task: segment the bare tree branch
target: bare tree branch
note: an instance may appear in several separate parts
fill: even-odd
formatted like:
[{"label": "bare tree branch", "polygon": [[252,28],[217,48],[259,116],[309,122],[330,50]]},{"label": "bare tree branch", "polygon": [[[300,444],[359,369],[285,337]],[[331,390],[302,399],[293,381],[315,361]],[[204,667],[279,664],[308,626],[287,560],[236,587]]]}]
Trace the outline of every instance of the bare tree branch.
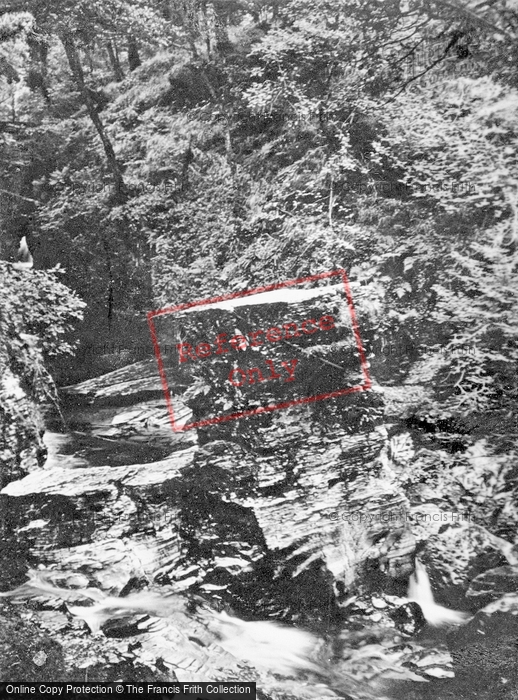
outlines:
[{"label": "bare tree branch", "polygon": [[7,194],[14,197],[36,204],[40,204],[40,202],[39,201],[7,190],[1,189],[0,188],[0,192],[3,193]]}]

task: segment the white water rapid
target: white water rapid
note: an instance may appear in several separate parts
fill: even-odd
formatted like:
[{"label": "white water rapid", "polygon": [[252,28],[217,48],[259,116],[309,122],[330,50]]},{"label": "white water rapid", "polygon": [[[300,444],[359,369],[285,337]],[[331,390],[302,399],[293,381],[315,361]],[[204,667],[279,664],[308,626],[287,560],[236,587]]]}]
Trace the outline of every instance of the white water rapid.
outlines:
[{"label": "white water rapid", "polygon": [[415,570],[409,580],[408,593],[407,593],[409,600],[416,602],[421,608],[426,621],[432,626],[437,627],[462,624],[467,621],[469,617],[468,613],[452,610],[439,605],[435,602],[429,577],[425,567],[420,561],[416,559]]}]

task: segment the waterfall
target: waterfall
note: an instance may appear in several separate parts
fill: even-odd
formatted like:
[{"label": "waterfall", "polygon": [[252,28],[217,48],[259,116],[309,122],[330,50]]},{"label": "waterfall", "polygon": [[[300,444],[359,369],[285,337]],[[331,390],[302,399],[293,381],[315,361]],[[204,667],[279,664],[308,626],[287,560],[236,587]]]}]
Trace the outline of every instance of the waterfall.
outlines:
[{"label": "waterfall", "polygon": [[235,657],[251,663],[255,666],[283,675],[293,675],[302,670],[318,673],[323,670],[313,660],[322,643],[309,632],[270,621],[246,621],[230,616],[224,612],[218,613],[211,611],[212,622],[208,625],[219,637],[219,645]]},{"label": "waterfall", "polygon": [[469,617],[468,613],[448,609],[435,603],[429,577],[425,567],[420,561],[416,559],[414,573],[410,576],[407,596],[409,600],[418,603],[421,608],[426,621],[431,625],[435,627],[450,625],[458,625],[466,622]]}]

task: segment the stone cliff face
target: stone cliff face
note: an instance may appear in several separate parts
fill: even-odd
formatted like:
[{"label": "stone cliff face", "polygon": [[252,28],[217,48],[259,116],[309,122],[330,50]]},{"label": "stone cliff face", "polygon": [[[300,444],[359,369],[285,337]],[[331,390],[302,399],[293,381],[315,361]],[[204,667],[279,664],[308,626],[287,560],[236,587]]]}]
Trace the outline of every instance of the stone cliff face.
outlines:
[{"label": "stone cliff face", "polygon": [[[450,472],[415,470],[416,454],[411,434],[397,420],[421,400],[413,385],[362,390],[320,401],[292,404],[288,399],[329,392],[340,382],[356,386],[363,379],[350,342],[328,330],[315,350],[307,341],[288,346],[302,381],[292,391],[289,372],[283,386],[256,382],[248,387],[249,369],[286,363],[286,349],[274,341],[252,349],[225,353],[214,363],[192,361],[188,372],[174,356],[175,336],[168,338],[174,354],[164,357],[169,391],[166,396],[154,360],[147,360],[62,390],[61,403],[68,427],[48,412],[44,447],[41,442],[41,420],[34,402],[7,357],[3,360],[4,432],[9,468],[0,497],[4,516],[3,551],[9,555],[0,574],[2,610],[6,625],[38,630],[33,644],[25,636],[22,646],[29,663],[55,664],[59,677],[75,679],[87,671],[89,679],[256,680],[270,698],[315,697],[325,676],[327,689],[349,698],[399,697],[399,686],[387,693],[391,682],[453,677],[452,662],[443,646],[432,652],[414,639],[425,622],[419,605],[406,597],[406,582],[414,567],[416,545],[436,581],[449,575],[451,550],[443,543],[477,538],[462,569],[500,565],[492,577],[502,589],[500,568],[509,579],[514,575],[512,545],[487,533],[481,525],[422,518],[440,511],[431,479],[448,479]],[[197,320],[182,320],[181,338],[194,338],[190,351],[206,354],[209,339],[217,351],[217,327],[227,326],[248,337],[262,322],[257,310],[244,307],[235,318],[229,310],[212,314],[213,333]],[[323,303],[320,297],[316,306],[279,305],[271,316],[287,319],[290,333],[316,315]],[[301,652],[288,658],[275,640],[286,631],[273,620],[297,625]],[[209,421],[206,412],[249,412],[238,420]],[[337,322],[344,322],[331,294],[323,306]],[[197,428],[173,432],[167,402],[178,426],[203,421]],[[33,597],[34,603],[12,609],[8,601]],[[280,410],[256,412],[257,406],[285,402]],[[234,384],[227,379],[236,366],[244,372]],[[2,669],[2,677],[15,679],[15,667]],[[474,561],[482,539],[485,561]],[[472,584],[475,593],[487,583],[480,577]],[[15,658],[7,640],[3,641],[7,659]],[[345,372],[337,370],[344,351]]]},{"label": "stone cliff face", "polygon": [[7,350],[6,341],[8,331],[7,324],[4,320],[0,325],[0,482],[3,486],[13,480],[21,478],[32,470],[43,464],[45,457],[45,447],[42,440],[44,425],[41,413],[36,402],[31,396],[24,378],[13,367],[12,358]]},{"label": "stone cliff face", "polygon": [[[83,428],[110,421],[96,433],[99,440],[145,445],[149,451],[144,463],[134,463],[128,454],[114,465],[91,464],[82,468],[47,468],[5,488],[3,494],[26,504],[24,511],[49,521],[41,531],[31,529],[32,549],[64,567],[79,561],[121,591],[133,576],[199,586],[223,586],[231,596],[245,596],[247,609],[254,615],[256,595],[274,608],[286,604],[276,599],[276,579],[289,580],[294,599],[283,614],[286,618],[319,610],[330,595],[334,605],[372,578],[373,571],[389,580],[407,579],[412,570],[414,540],[406,524],[407,502],[386,456],[387,433],[383,426],[383,400],[380,393],[370,390],[359,339],[355,338],[353,316],[340,283],[309,289],[285,289],[231,300],[229,304],[158,315],[152,324],[161,356],[162,384],[153,365],[145,362],[69,389],[64,395],[70,419]],[[167,423],[167,400],[176,425],[194,425],[198,428],[175,433]],[[174,395],[183,381],[189,386],[182,396]],[[252,583],[261,572],[261,586]],[[329,391],[339,393],[326,401]]]},{"label": "stone cliff face", "polygon": [[[69,414],[73,423],[127,451],[144,441],[158,456],[160,448],[169,455],[157,461],[111,466],[68,467],[50,456],[47,467],[7,486],[3,492],[33,553],[66,569],[80,564],[102,588],[122,590],[133,577],[173,582],[181,587],[216,586],[234,593],[247,591],[247,605],[252,611],[254,594],[263,599],[269,586],[272,606],[276,595],[271,571],[297,588],[319,577],[321,588],[293,602],[292,615],[298,606],[317,610],[328,589],[343,594],[368,581],[374,568],[389,578],[406,578],[412,570],[413,540],[405,525],[406,500],[387,464],[381,458],[386,442],[383,426],[368,425],[354,435],[338,427],[326,431],[313,420],[308,407],[294,407],[274,414],[268,424],[255,427],[256,444],[250,442],[251,418],[235,424],[231,435],[198,444],[196,431],[174,434],[168,426],[165,402],[157,397],[138,402],[143,394],[142,366],[135,367],[114,397],[115,373],[68,390]],[[127,404],[131,383],[135,383],[136,401],[129,411]],[[188,415],[189,410],[175,399],[176,412]],[[150,377],[148,396],[155,390]],[[354,408],[350,400],[343,411]],[[125,458],[131,462],[131,450]]]},{"label": "stone cliff face", "polygon": [[[346,415],[366,415],[365,398],[346,399],[331,421],[320,424],[317,413],[305,406],[290,407],[251,427],[251,418],[236,422],[225,436],[217,425],[214,436],[206,429],[201,445],[196,429],[176,434],[170,429],[165,400],[147,361],[65,390],[62,395],[74,444],[63,445],[64,435],[48,434],[49,457],[45,467],[7,485],[2,492],[13,541],[51,576],[66,601],[70,587],[86,607],[57,606],[56,593],[42,591],[49,598],[33,613],[44,631],[59,630],[68,647],[84,657],[89,629],[123,630],[123,638],[95,642],[96,655],[89,651],[87,664],[94,677],[101,659],[108,670],[128,662],[128,650],[140,644],[126,677],[133,675],[142,653],[153,673],[163,672],[161,658],[180,680],[256,676],[225,653],[198,649],[177,629],[204,640],[199,616],[177,611],[156,628],[129,631],[143,617],[136,609],[132,620],[113,620],[91,601],[89,591],[112,596],[127,596],[144,589],[206,601],[213,607],[229,607],[245,618],[271,618],[325,626],[324,615],[340,615],[340,601],[410,574],[415,541],[405,526],[406,501],[385,458],[387,438],[380,421],[363,421],[361,430],[346,430]],[[174,406],[177,416],[190,421],[193,412],[175,397]],[[21,566],[9,587],[26,579],[26,567]],[[30,584],[23,584],[18,597],[30,596]],[[141,462],[143,443],[151,461]],[[75,665],[65,649],[66,669]],[[379,405],[379,396],[368,400]]]},{"label": "stone cliff face", "polygon": [[64,338],[75,319],[79,319],[84,305],[67,287],[59,282],[55,271],[19,269],[15,265],[0,260],[0,483],[5,484],[20,478],[43,464],[47,452],[42,438],[45,427],[41,408],[46,403],[58,404],[55,384],[47,369],[44,357],[61,356],[71,350],[71,346]]},{"label": "stone cliff face", "polygon": [[[294,623],[334,639],[332,646],[314,638],[315,653],[328,686],[344,698],[386,698],[386,679],[452,678],[451,659],[440,645],[436,653],[412,639],[424,622],[417,605],[405,597],[406,579],[413,568],[417,536],[429,568],[447,563],[440,543],[452,536],[467,537],[475,528],[456,522],[428,524],[419,518],[438,495],[417,481],[418,496],[410,506],[403,486],[411,476],[414,453],[409,435],[390,439],[383,421],[383,394],[376,390],[343,397],[320,412],[312,406],[294,406],[270,414],[176,433],[171,430],[166,403],[153,361],[144,361],[62,391],[62,403],[68,422],[68,434],[47,432],[48,458],[43,468],[27,468],[5,486],[1,495],[4,520],[2,587],[2,611],[7,627],[33,629],[39,633],[19,642],[35,679],[50,663],[62,679],[76,679],[88,671],[88,679],[162,680],[255,679],[271,698],[314,697],[321,683],[280,682],[278,676],[258,670],[257,630],[241,620],[271,619]],[[515,565],[510,545],[475,526],[491,551]],[[277,628],[264,622],[266,665],[271,664]],[[191,422],[194,413],[179,397],[171,397],[178,421]],[[37,603],[11,608],[7,600],[36,597]],[[214,610],[233,610],[240,618],[213,618]],[[16,669],[4,664],[1,677],[16,680]],[[7,639],[3,641],[7,661],[15,656]],[[495,576],[494,598],[500,593],[502,574]],[[293,679],[308,660],[286,672]],[[29,563],[39,567],[26,582]],[[26,395],[14,389],[15,399],[29,401]],[[508,566],[504,573],[510,580],[515,570]],[[91,637],[101,629],[108,637]],[[277,662],[288,663],[276,650]],[[402,697],[396,688],[389,697]]]}]

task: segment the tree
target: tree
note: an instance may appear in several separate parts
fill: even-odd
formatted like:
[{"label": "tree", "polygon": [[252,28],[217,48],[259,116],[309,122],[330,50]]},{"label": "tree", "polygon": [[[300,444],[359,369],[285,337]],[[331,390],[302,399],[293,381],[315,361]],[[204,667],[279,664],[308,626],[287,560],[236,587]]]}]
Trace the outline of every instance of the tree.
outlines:
[{"label": "tree", "polygon": [[112,174],[116,193],[119,197],[124,197],[126,193],[126,189],[123,177],[122,169],[116,158],[112,143],[107,134],[98,112],[98,108],[93,96],[92,91],[86,84],[83,70],[73,34],[65,29],[60,36],[62,42],[67,56],[71,71],[88,112],[90,118],[96,129],[103,146],[108,166]]},{"label": "tree", "polygon": [[148,36],[162,28],[163,24],[151,4],[140,1],[136,6],[123,0],[112,0],[107,3],[90,3],[83,0],[78,3],[74,3],[64,0],[57,5],[38,2],[37,0],[26,0],[17,7],[17,13],[12,15],[9,9],[3,12],[5,27],[3,33],[6,39],[11,39],[22,33],[28,34],[37,31],[49,36],[58,36],[62,42],[72,75],[79,93],[102,143],[109,169],[112,175],[115,190],[117,197],[123,197],[127,194],[121,166],[118,162],[112,144],[101,119],[95,102],[93,89],[87,85],[78,46],[79,41],[85,46],[95,37],[106,37],[109,41],[116,35],[122,32],[128,36],[128,58],[131,71],[140,65],[137,46],[137,38],[139,34]]}]

